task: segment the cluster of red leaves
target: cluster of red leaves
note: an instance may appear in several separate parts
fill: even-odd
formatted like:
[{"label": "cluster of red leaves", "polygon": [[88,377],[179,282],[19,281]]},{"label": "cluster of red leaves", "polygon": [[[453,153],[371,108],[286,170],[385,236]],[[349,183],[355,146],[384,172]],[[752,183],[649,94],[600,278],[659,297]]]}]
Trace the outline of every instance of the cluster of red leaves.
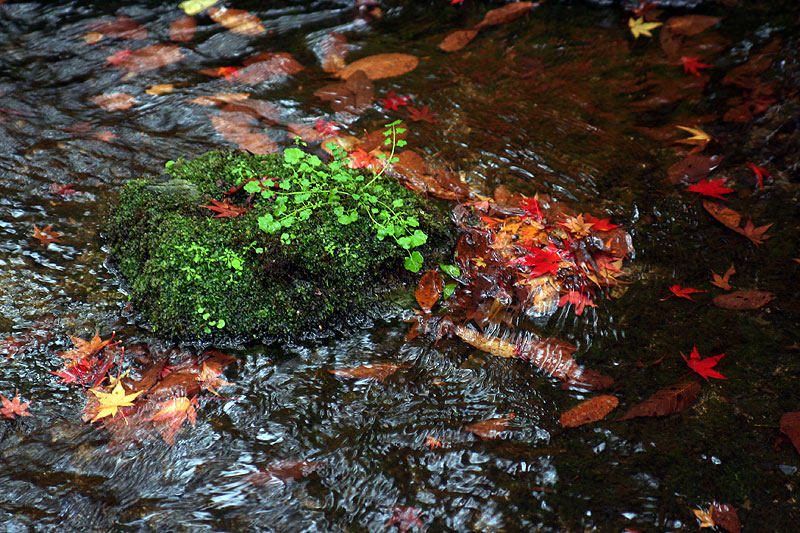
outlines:
[{"label": "cluster of red leaves", "polygon": [[[523,358],[553,377],[583,388],[598,389],[609,385],[613,380],[579,366],[570,355],[575,351],[574,345],[555,339],[539,339],[518,327],[522,319],[552,314],[560,306],[573,304],[575,313],[582,313],[586,305],[592,306],[599,292],[618,285],[623,261],[632,251],[629,235],[617,225],[583,214],[578,214],[542,195],[533,198],[511,195],[500,188],[493,198],[484,198],[454,207],[453,218],[462,231],[456,245],[454,263],[458,270],[457,283],[448,299],[442,300],[442,281],[437,270],[423,275],[415,294],[422,310],[409,335],[409,340],[423,333],[433,339],[453,335],[478,348],[497,356]],[[502,337],[494,334],[504,325],[509,329]]]},{"label": "cluster of red leaves", "polygon": [[117,445],[124,445],[151,437],[154,430],[169,444],[173,444],[176,434],[185,421],[195,424],[197,403],[203,390],[218,396],[217,389],[230,384],[222,378],[223,369],[234,360],[223,353],[212,350],[196,355],[175,351],[152,353],[138,346],[128,349],[128,355],[134,359],[135,364],[125,364],[125,348],[118,348],[119,342],[112,342],[113,337],[103,340],[98,334],[88,340],[70,336],[75,348],[58,353],[65,362],[63,369],[50,372],[61,378],[61,383],[78,384],[83,388],[87,399],[82,418],[86,422],[100,422],[112,435],[112,442]]}]

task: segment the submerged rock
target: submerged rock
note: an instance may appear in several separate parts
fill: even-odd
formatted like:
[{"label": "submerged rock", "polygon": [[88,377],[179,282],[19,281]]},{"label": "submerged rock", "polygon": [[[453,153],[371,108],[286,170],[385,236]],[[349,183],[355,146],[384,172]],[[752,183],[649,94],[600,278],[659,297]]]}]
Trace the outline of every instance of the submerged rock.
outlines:
[{"label": "submerged rock", "polygon": [[[131,302],[157,334],[182,340],[261,340],[315,336],[336,330],[368,315],[385,292],[410,278],[403,261],[410,254],[391,236],[377,234],[378,220],[389,209],[392,216],[411,221],[420,232],[427,234],[426,254],[447,249],[454,233],[443,208],[406,189],[392,178],[351,170],[341,165],[329,166],[312,157],[295,162],[278,155],[258,156],[244,153],[210,152],[194,160],[167,163],[166,175],[127,182],[103,232],[113,265],[125,281]],[[320,180],[331,179],[328,189],[337,189],[336,176],[358,181],[352,192],[330,196],[320,185],[308,199],[299,192],[311,172]],[[362,194],[376,207],[365,212]]]}]

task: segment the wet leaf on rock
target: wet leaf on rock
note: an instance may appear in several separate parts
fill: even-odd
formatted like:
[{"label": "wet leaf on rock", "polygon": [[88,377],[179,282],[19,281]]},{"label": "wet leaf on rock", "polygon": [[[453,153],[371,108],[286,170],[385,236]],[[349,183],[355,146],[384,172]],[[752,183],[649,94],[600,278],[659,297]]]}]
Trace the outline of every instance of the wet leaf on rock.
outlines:
[{"label": "wet leaf on rock", "polygon": [[774,294],[770,292],[764,291],[750,290],[752,291],[737,291],[716,296],[713,300],[714,305],[723,309],[736,310],[753,310],[762,307],[774,299]]},{"label": "wet leaf on rock", "polygon": [[345,67],[345,59],[349,51],[349,46],[346,38],[343,34],[335,32],[331,32],[324,37],[319,44],[319,51],[321,58],[322,68],[325,72],[332,73],[336,72]]},{"label": "wet leaf on rock", "polygon": [[695,381],[691,381],[668,387],[657,392],[646,400],[630,409],[630,410],[618,420],[622,421],[627,420],[637,417],[658,417],[670,415],[681,411],[693,404],[699,397],[701,387],[699,382]]},{"label": "wet leaf on rock", "polygon": [[565,412],[561,416],[559,420],[560,424],[564,427],[578,427],[582,425],[598,421],[604,418],[617,407],[619,401],[617,397],[613,395],[603,395],[590,398]]},{"label": "wet leaf on rock", "polygon": [[17,416],[26,416],[30,417],[34,416],[27,412],[30,402],[21,403],[18,392],[11,401],[0,394],[0,402],[2,403],[2,407],[0,407],[0,415],[1,415],[9,419],[13,419]]},{"label": "wet leaf on rock", "polygon": [[415,56],[407,54],[397,53],[385,53],[371,56],[357,60],[336,73],[337,77],[347,80],[361,70],[370,80],[374,80],[398,76],[414,70],[419,63],[419,59]]},{"label": "wet leaf on rock", "polygon": [[373,86],[366,74],[361,71],[357,71],[349,76],[345,82],[327,85],[315,91],[314,95],[323,100],[331,102],[331,106],[334,112],[345,112],[357,115],[370,107],[374,94]]},{"label": "wet leaf on rock", "polygon": [[100,21],[89,25],[90,29],[112,39],[126,39],[141,40],[147,38],[147,30],[137,22],[129,17],[122,15],[117,15],[116,20],[112,22]]},{"label": "wet leaf on rock", "polygon": [[373,379],[380,382],[395,373],[397,369],[406,367],[389,363],[375,363],[373,364],[368,364],[357,367],[334,369],[327,370],[332,374],[343,377],[355,379]]},{"label": "wet leaf on rock", "polygon": [[415,297],[419,305],[424,312],[429,313],[431,309],[439,299],[441,297],[443,288],[441,276],[437,270],[431,270],[422,276],[415,291]]},{"label": "wet leaf on rock", "polygon": [[169,30],[169,39],[176,42],[187,42],[193,39],[196,31],[197,25],[195,18],[191,16],[184,16],[171,23]]},{"label": "wet leaf on rock", "polygon": [[254,154],[264,154],[273,153],[277,151],[278,146],[270,137],[263,133],[251,131],[251,126],[241,120],[238,115],[250,116],[243,113],[226,113],[219,116],[211,116],[211,122],[215,129],[222,135],[225,140],[237,145],[240,149],[249,151]]},{"label": "wet leaf on rock", "polygon": [[237,82],[250,85],[255,85],[279,77],[293,75],[303,70],[303,66],[292,57],[291,54],[284,52],[265,52],[256,55],[244,61],[244,66],[238,69],[234,78]]},{"label": "wet leaf on rock", "polygon": [[736,508],[731,505],[714,502],[709,509],[710,515],[716,526],[721,528],[729,533],[741,533],[741,525]]},{"label": "wet leaf on rock", "polygon": [[107,62],[130,72],[143,72],[156,69],[179,61],[183,59],[183,54],[176,45],[163,43],[149,46],[135,50],[123,50],[107,57]]}]

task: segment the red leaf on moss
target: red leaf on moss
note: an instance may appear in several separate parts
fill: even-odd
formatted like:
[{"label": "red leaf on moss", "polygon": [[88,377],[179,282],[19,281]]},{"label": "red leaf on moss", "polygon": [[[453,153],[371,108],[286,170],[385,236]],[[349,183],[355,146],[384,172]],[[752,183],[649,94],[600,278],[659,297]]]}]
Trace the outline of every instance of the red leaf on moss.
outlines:
[{"label": "red leaf on moss", "polygon": [[214,205],[199,205],[199,207],[208,209],[217,213],[214,218],[238,217],[248,209],[231,204],[226,201],[220,201],[209,199],[209,201]]},{"label": "red leaf on moss", "polygon": [[421,509],[414,507],[409,507],[394,505],[389,508],[393,514],[386,522],[386,527],[388,528],[396,523],[401,533],[406,533],[412,528],[417,528],[418,531],[425,531],[424,525],[419,516],[421,512]]},{"label": "red leaf on moss", "polygon": [[685,355],[681,352],[681,355],[691,369],[703,377],[706,381],[710,381],[708,377],[726,380],[727,378],[712,368],[717,365],[720,359],[726,355],[724,353],[701,359],[695,346],[689,356],[688,360]]},{"label": "red leaf on moss", "polygon": [[314,129],[318,132],[323,134],[330,135],[337,135],[339,132],[340,126],[333,122],[324,121],[322,118],[318,118],[315,123]]}]

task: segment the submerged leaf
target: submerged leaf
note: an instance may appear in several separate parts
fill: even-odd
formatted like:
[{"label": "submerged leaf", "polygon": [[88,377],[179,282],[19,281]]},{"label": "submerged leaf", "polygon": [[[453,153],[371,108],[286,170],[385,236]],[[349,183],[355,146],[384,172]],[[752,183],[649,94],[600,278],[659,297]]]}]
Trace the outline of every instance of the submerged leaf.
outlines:
[{"label": "submerged leaf", "polygon": [[211,19],[225,27],[234,33],[251,36],[260,35],[267,31],[261,23],[259,18],[247,11],[239,9],[232,9],[224,8],[213,8],[209,9],[208,13]]},{"label": "submerged leaf", "polygon": [[770,292],[753,290],[751,291],[737,291],[716,296],[713,301],[716,306],[724,309],[735,310],[753,310],[762,307],[774,299],[774,294]]},{"label": "submerged leaf", "polygon": [[329,369],[329,373],[339,376],[355,379],[373,379],[377,381],[382,381],[396,372],[402,366],[388,363],[377,363],[373,364],[368,364],[357,367],[334,369]]},{"label": "submerged leaf", "polygon": [[560,424],[564,427],[576,427],[601,420],[617,407],[619,401],[617,397],[613,395],[601,395],[589,399],[583,402],[563,413],[559,420]]},{"label": "submerged leaf", "polygon": [[668,387],[657,392],[643,402],[635,406],[619,419],[621,421],[637,417],[656,417],[665,416],[679,412],[683,410],[692,404],[699,398],[700,390],[700,383],[696,381],[691,381]]},{"label": "submerged leaf", "polygon": [[407,54],[397,53],[385,53],[371,56],[357,60],[335,74],[341,79],[348,79],[359,71],[363,71],[370,80],[380,79],[402,75],[415,69],[419,63],[419,59],[415,56]]}]

